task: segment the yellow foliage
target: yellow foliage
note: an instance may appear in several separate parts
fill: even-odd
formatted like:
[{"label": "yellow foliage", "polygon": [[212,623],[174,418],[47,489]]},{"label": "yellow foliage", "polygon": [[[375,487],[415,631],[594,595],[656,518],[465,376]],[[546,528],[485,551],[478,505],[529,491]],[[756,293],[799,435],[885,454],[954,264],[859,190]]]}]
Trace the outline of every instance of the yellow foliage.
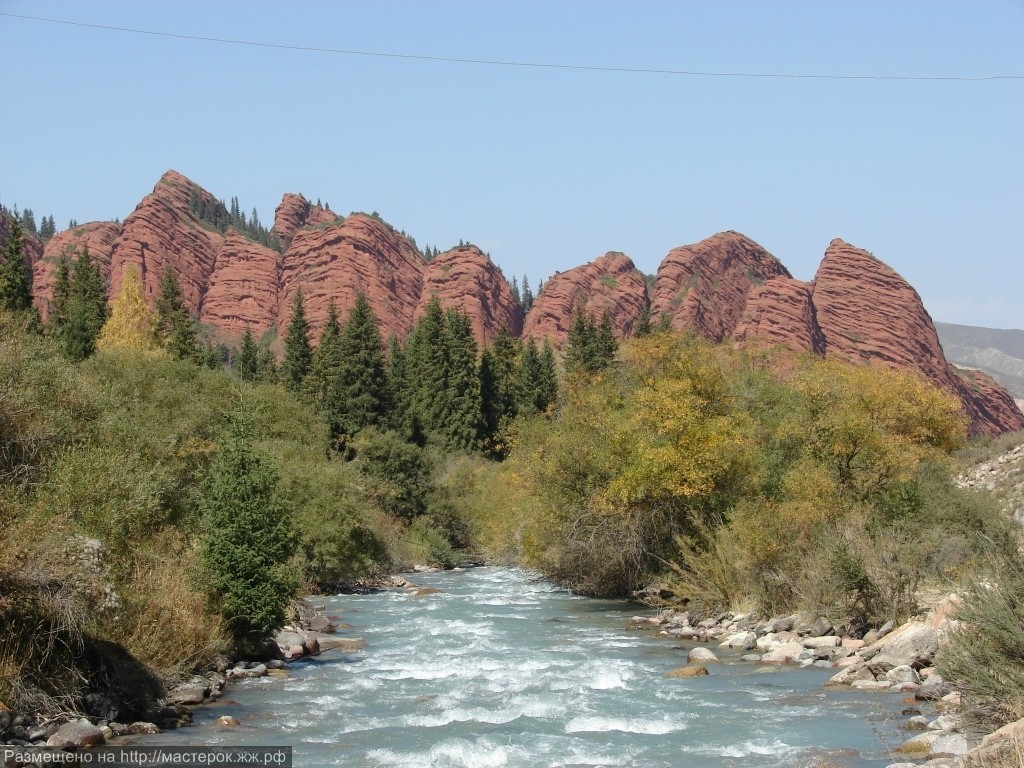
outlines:
[{"label": "yellow foliage", "polygon": [[121,293],[112,304],[110,317],[104,325],[97,341],[97,349],[103,351],[118,349],[157,353],[161,350],[156,318],[149,310],[143,297],[142,286],[136,269],[132,266],[128,266],[125,271]]}]

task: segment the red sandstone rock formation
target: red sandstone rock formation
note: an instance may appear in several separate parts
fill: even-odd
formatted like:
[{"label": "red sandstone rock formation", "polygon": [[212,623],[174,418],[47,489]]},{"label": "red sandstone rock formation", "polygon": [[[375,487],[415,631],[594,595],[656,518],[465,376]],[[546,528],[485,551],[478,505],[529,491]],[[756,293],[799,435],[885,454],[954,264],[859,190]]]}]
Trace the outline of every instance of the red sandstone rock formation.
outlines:
[{"label": "red sandstone rock formation", "polygon": [[282,256],[277,252],[249,240],[232,230],[224,240],[223,245],[217,256],[213,271],[207,284],[200,315],[200,321],[216,329],[222,337],[236,339],[242,335],[248,326],[257,339],[276,325],[278,316],[279,276]]},{"label": "red sandstone rock formation", "polygon": [[432,296],[437,295],[443,307],[459,309],[470,317],[477,344],[488,345],[501,326],[505,325],[511,335],[518,336],[522,332],[523,322],[522,311],[500,269],[476,246],[470,245],[456,248],[439,255],[426,265],[419,304],[413,321],[420,320]]},{"label": "red sandstone rock formation", "polygon": [[731,231],[717,234],[698,243],[673,249],[664,259],[658,269],[652,297],[652,314],[656,323],[663,317],[671,317],[671,326],[676,329],[691,329],[716,342],[723,340],[732,334],[743,313],[751,287],[778,276],[790,277],[789,272],[777,259],[752,240],[737,232]]},{"label": "red sandstone rock formation", "polygon": [[635,321],[649,304],[646,281],[630,259],[621,253],[610,252],[590,263],[553,276],[545,283],[526,318],[522,336],[539,340],[548,339],[559,348],[565,343],[575,307],[581,302],[585,311],[596,320],[608,312],[618,337],[625,337],[631,334]]},{"label": "red sandstone rock formation", "polygon": [[191,197],[195,192],[210,206],[216,202],[212,195],[182,175],[172,170],[163,175],[150,195],[146,196],[125,220],[122,231],[112,249],[110,281],[110,295],[119,295],[124,268],[128,265],[136,266],[144,287],[144,296],[152,302],[159,293],[159,283],[167,264],[173,264],[179,275],[184,299],[193,313],[197,313],[225,236],[198,221],[189,211]]},{"label": "red sandstone rock formation", "polygon": [[945,358],[932,321],[916,291],[896,272],[869,253],[837,239],[830,244],[815,277],[812,297],[819,325],[825,337],[827,353],[858,362],[879,363],[917,371],[941,387],[958,395],[971,421],[971,433],[978,435],[993,435],[1024,428],[1024,418],[1008,393],[986,377],[971,376],[968,380],[958,376]]},{"label": "red sandstone rock formation", "polygon": [[412,327],[414,315],[420,301],[422,277],[425,267],[422,256],[405,237],[383,222],[361,214],[353,214],[341,223],[321,228],[298,230],[283,257],[278,308],[278,325],[282,332],[287,325],[295,291],[301,287],[307,315],[317,337],[326,319],[328,303],[333,298],[343,321],[353,305],[357,292],[363,292],[376,315],[383,340],[393,333],[403,339]]},{"label": "red sandstone rock formation", "polygon": [[90,222],[57,233],[47,242],[41,258],[34,266],[34,293],[42,316],[45,320],[51,299],[57,264],[62,255],[67,255],[72,262],[78,258],[83,247],[88,249],[91,259],[99,266],[104,279],[109,280],[112,248],[121,231],[121,225],[113,222]]},{"label": "red sandstone rock formation", "polygon": [[276,210],[272,234],[276,235],[283,247],[287,248],[296,232],[302,228],[308,226],[326,225],[335,223],[339,217],[333,212],[319,205],[314,205],[301,195],[286,192]]},{"label": "red sandstone rock formation", "polygon": [[791,349],[809,351],[818,354],[825,354],[825,338],[817,322],[815,307],[812,301],[812,286],[789,277],[779,276],[770,279],[763,284],[751,286],[743,313],[733,335],[737,342],[744,344],[758,343],[779,344]]}]

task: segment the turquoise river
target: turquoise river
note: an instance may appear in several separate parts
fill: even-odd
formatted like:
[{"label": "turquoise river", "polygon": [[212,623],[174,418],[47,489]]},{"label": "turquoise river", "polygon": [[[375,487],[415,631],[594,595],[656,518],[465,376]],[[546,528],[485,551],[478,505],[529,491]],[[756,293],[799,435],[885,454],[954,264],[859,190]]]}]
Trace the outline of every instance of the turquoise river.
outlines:
[{"label": "turquoise river", "polygon": [[[490,567],[413,576],[418,586],[438,588],[440,593],[418,597],[399,591],[325,598],[328,613],[353,626],[344,633],[366,637],[366,651],[344,655],[334,651],[291,665],[287,676],[230,683],[223,701],[196,710],[195,726],[142,739],[143,745],[292,745],[295,766],[514,766],[759,767],[776,766],[863,768],[891,763],[889,748],[902,741],[899,712],[906,705],[899,696],[823,689],[829,670],[757,666],[724,649],[708,677],[669,680],[664,673],[685,664],[686,648],[655,633],[627,629],[631,615],[652,613],[627,603],[576,597],[520,570]],[[242,725],[228,729],[212,724],[221,714],[237,716]]]}]

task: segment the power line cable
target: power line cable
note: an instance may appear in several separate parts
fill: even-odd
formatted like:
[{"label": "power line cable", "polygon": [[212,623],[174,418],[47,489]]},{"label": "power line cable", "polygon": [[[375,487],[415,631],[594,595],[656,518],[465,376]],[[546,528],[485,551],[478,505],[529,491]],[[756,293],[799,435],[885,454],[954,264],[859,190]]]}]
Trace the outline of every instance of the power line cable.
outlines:
[{"label": "power line cable", "polygon": [[963,82],[1024,80],[1024,75],[1003,74],[970,76],[960,75],[887,75],[771,72],[737,72],[625,67],[469,58],[294,45],[175,33],[72,21],[0,12],[0,16],[77,27],[195,41],[294,51],[409,60],[508,67],[684,76],[690,77],[869,81],[952,81]]}]

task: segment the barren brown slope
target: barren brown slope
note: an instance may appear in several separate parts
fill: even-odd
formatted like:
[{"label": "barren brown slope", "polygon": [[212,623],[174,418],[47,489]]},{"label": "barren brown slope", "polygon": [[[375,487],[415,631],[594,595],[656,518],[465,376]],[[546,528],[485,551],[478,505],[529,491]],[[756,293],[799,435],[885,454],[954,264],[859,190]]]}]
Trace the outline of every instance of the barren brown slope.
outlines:
[{"label": "barren brown slope", "polygon": [[751,288],[775,277],[791,277],[782,263],[754,241],[737,232],[729,231],[714,235],[698,243],[672,249],[658,268],[651,304],[655,322],[667,317],[676,330],[690,329],[716,342],[731,336],[740,320]]},{"label": "barren brown slope", "polygon": [[580,304],[593,319],[598,320],[607,312],[619,337],[629,336],[638,317],[649,305],[646,281],[630,258],[619,252],[610,252],[593,261],[563,273],[557,273],[545,282],[525,320],[522,336],[538,340],[547,339],[560,348],[565,343],[575,307]]},{"label": "barren brown slope", "polygon": [[469,245],[455,248],[439,255],[428,263],[424,272],[420,299],[414,320],[421,318],[430,299],[436,295],[443,307],[459,309],[470,318],[477,344],[488,345],[503,324],[513,336],[517,336],[522,332],[523,322],[522,311],[500,269],[477,246]]}]

